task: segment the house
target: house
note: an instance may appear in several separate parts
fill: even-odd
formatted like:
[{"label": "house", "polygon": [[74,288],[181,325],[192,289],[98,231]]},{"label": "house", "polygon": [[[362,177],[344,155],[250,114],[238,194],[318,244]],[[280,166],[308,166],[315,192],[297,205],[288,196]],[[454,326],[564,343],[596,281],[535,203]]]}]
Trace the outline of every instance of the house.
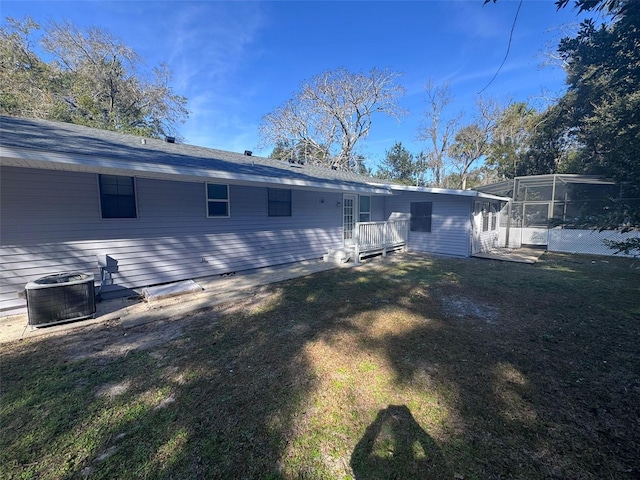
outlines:
[{"label": "house", "polygon": [[610,230],[600,231],[597,227],[587,228],[585,220],[603,213],[611,204],[612,199],[621,200],[628,205],[640,205],[640,198],[630,198],[626,191],[613,181],[596,176],[573,174],[547,174],[543,175],[524,176],[475,188],[479,191],[510,198],[510,202],[504,206],[498,243],[500,247],[517,248],[524,246],[531,246],[558,252],[613,255],[615,251],[607,247],[605,240],[623,241],[629,238],[639,236],[638,232],[622,233]]},{"label": "house", "polygon": [[319,258],[342,248],[352,249],[363,244],[357,229],[364,224],[388,225],[387,221],[410,222],[410,228],[399,232],[402,247],[410,251],[465,257],[496,242],[501,198],[480,192],[411,187],[389,184],[353,173],[253,156],[251,152],[235,153],[94,129],[65,123],[0,116],[0,312],[13,313],[25,308],[25,300],[18,296],[27,282],[53,273],[75,271],[93,273],[105,297],[121,295],[141,287]]}]

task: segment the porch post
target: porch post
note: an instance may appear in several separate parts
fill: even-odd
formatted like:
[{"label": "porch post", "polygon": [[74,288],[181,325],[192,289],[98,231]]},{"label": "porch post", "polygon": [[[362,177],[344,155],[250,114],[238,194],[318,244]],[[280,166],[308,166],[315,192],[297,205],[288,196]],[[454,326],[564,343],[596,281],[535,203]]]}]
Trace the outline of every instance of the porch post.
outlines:
[{"label": "porch post", "polygon": [[354,256],[355,254],[354,262],[357,266],[360,262],[359,260],[360,250],[360,223],[356,221],[355,225],[354,234],[354,243],[355,251]]},{"label": "porch post", "polygon": [[404,219],[403,225],[404,223],[403,230],[403,237],[404,241],[403,252],[407,253],[408,249],[408,245],[409,225],[409,220]]},{"label": "porch post", "polygon": [[510,231],[511,227],[512,207],[512,199],[509,199],[507,206],[507,217],[508,215],[507,221],[505,237],[505,246],[506,248],[510,248]]},{"label": "porch post", "polygon": [[387,250],[388,236],[389,221],[385,221],[384,223],[383,230],[383,251],[382,253],[383,257],[386,257]]}]

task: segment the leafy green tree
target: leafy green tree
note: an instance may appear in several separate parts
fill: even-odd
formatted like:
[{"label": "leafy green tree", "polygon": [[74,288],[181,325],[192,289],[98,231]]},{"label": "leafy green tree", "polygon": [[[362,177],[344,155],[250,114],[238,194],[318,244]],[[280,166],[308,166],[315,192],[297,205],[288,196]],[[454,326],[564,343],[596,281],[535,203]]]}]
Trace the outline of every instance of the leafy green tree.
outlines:
[{"label": "leafy green tree", "polygon": [[303,164],[306,163],[326,163],[326,147],[311,145],[302,141],[284,140],[277,142],[269,157],[293,163]]},{"label": "leafy green tree", "polygon": [[[577,8],[579,12],[596,10],[608,12],[617,10],[626,0],[574,0],[573,3],[575,8]],[[564,8],[571,3],[571,0],[556,0],[555,4],[558,9]],[[497,3],[498,0],[483,0],[484,4],[493,3]]]},{"label": "leafy green tree", "polygon": [[353,171],[360,175],[372,177],[375,175],[371,168],[367,167],[366,162],[366,158],[360,154],[355,154],[353,161]]},{"label": "leafy green tree", "polygon": [[[472,189],[490,182],[485,181],[485,173],[481,166],[472,170],[467,173],[464,179],[465,184],[467,189]],[[460,189],[463,179],[459,173],[453,172],[445,176],[444,185],[445,188]]]},{"label": "leafy green tree", "polygon": [[401,142],[396,142],[391,149],[386,151],[386,155],[376,173],[376,177],[408,185],[418,185],[420,182],[419,176],[420,172],[420,166],[417,162],[416,157],[405,148]]},{"label": "leafy green tree", "polygon": [[559,173],[584,173],[578,161],[579,145],[576,139],[571,133],[568,118],[568,111],[559,103],[551,106],[544,112],[534,117],[535,124],[530,134],[526,148],[521,157],[521,161],[515,175],[520,176]]},{"label": "leafy green tree", "polygon": [[449,167],[452,172],[457,174],[459,181],[453,188],[467,189],[467,180],[471,173],[486,156],[489,152],[491,134],[495,129],[497,120],[500,115],[500,109],[496,101],[480,97],[476,101],[475,117],[473,123],[465,126],[455,134],[454,141],[449,148],[448,154],[449,158]]},{"label": "leafy green tree", "polygon": [[[563,39],[558,49],[566,65],[569,90],[560,102],[560,108],[567,112],[566,134],[574,139],[579,145],[574,167],[585,173],[597,174],[615,179],[621,185],[626,197],[624,201],[615,201],[601,215],[594,219],[594,228],[613,228],[623,231],[640,230],[640,2],[619,0],[615,2],[590,2],[612,13],[612,21],[598,26],[591,20],[584,20],[576,37]],[[640,253],[637,240],[632,239],[626,242],[612,242],[610,246],[620,251]]]},{"label": "leafy green tree", "polygon": [[[640,2],[633,0],[575,0],[573,4],[579,12],[597,11],[600,15],[605,14],[605,21],[598,25],[591,19],[583,21],[576,36],[562,39],[558,51],[566,69],[568,90],[558,103],[545,112],[530,142],[529,155],[536,170],[548,169],[550,173],[556,171],[602,175],[616,180],[625,194],[624,198],[614,199],[600,215],[592,215],[587,219],[591,228],[612,229],[627,232],[640,229]],[[620,251],[640,253],[640,240],[632,239],[626,242],[610,242],[610,246]],[[572,0],[556,0],[556,8],[565,8]]]},{"label": "leafy green tree", "polygon": [[45,30],[41,45],[55,60],[46,64],[35,52],[30,37],[41,27],[27,16],[22,22],[9,18],[0,31],[0,49],[2,53],[3,71],[0,75],[1,89],[0,107],[5,114],[54,119],[105,129],[160,138],[166,135],[176,136],[177,127],[188,115],[185,98],[174,93],[169,85],[172,73],[164,63],[150,71],[143,68],[144,62],[133,50],[105,31],[97,28],[80,29],[68,22],[58,24],[52,21]]},{"label": "leafy green tree", "polygon": [[527,153],[538,116],[536,111],[525,102],[516,102],[509,105],[499,113],[491,132],[491,137],[487,152],[486,165],[494,169],[499,178],[505,179],[520,175],[527,168],[522,165],[527,163]]},{"label": "leafy green tree", "polygon": [[454,188],[467,189],[467,180],[472,170],[472,166],[482,158],[487,153],[489,139],[488,132],[475,123],[464,127],[457,132],[455,136],[454,142],[449,149],[448,153],[451,159],[451,164],[459,181]]},{"label": "leafy green tree", "polygon": [[49,118],[55,118],[64,107],[61,94],[63,82],[62,72],[54,65],[47,64],[41,60],[33,50],[33,45],[30,38],[33,32],[40,29],[40,25],[28,17],[21,21],[9,17],[0,30],[0,112],[7,115],[28,117]]},{"label": "leafy green tree", "polygon": [[560,103],[560,107],[569,113],[567,133],[575,138],[580,145],[579,160],[583,172],[608,176],[625,183],[640,186],[640,2],[621,2],[616,21],[597,27],[592,20],[584,20],[576,37],[563,39],[560,44],[559,51],[566,65],[569,90]]},{"label": "leafy green tree", "polygon": [[[625,2],[625,0],[574,0],[574,7],[577,8],[579,12],[596,10],[597,11],[602,11],[609,12],[618,10]],[[558,9],[566,7],[572,0],[556,0],[555,3]],[[488,0],[485,1],[486,4]]]}]

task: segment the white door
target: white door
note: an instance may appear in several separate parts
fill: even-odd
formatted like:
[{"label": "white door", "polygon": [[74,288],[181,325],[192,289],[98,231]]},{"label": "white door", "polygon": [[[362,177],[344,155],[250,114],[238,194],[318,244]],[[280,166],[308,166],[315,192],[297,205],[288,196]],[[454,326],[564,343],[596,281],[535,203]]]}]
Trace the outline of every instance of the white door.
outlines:
[{"label": "white door", "polygon": [[357,213],[357,195],[345,194],[343,198],[343,230],[344,246],[350,246],[354,245],[354,236]]},{"label": "white door", "polygon": [[475,202],[473,211],[471,217],[471,243],[472,249],[471,254],[473,255],[480,252],[481,246],[482,219],[482,202]]},{"label": "white door", "polygon": [[521,242],[523,244],[538,246],[548,246],[549,220],[549,203],[544,204],[524,204],[523,209],[523,224]]}]

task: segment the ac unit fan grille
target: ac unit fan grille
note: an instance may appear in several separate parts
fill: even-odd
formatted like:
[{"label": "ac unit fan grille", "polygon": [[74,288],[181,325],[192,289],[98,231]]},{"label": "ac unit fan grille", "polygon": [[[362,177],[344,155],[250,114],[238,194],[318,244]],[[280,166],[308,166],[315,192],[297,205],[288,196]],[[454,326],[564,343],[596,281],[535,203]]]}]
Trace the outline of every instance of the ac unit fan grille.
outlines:
[{"label": "ac unit fan grille", "polygon": [[91,317],[95,312],[95,293],[93,281],[93,275],[87,282],[68,285],[60,284],[46,288],[26,289],[28,317],[30,325],[41,326]]}]

